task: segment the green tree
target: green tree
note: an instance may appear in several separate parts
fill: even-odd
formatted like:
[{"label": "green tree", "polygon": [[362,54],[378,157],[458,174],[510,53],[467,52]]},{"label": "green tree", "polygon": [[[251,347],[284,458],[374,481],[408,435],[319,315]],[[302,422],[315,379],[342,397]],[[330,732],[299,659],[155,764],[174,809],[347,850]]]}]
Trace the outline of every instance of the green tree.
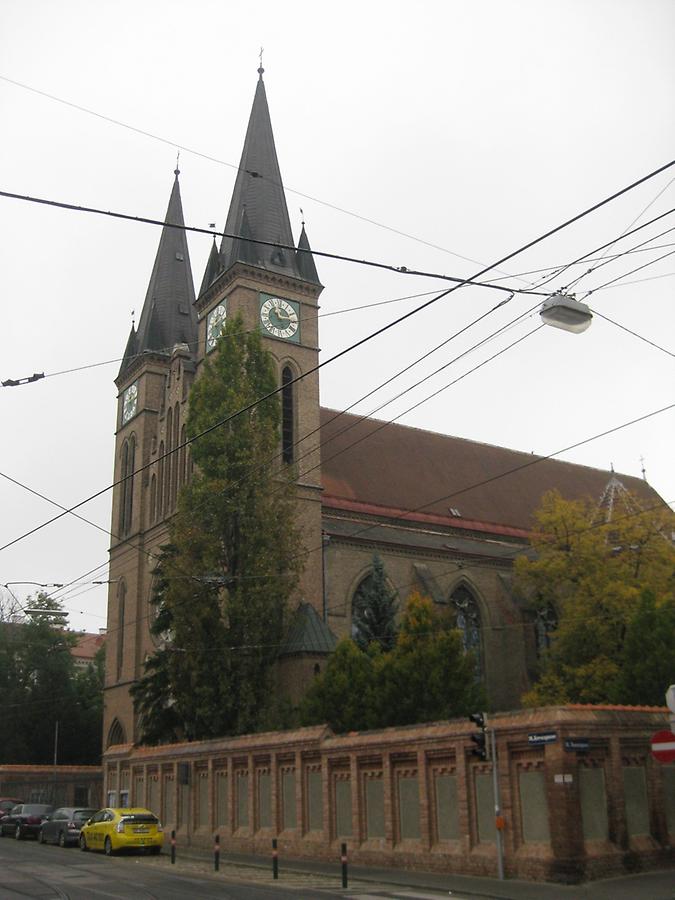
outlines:
[{"label": "green tree", "polygon": [[436,721],[464,715],[484,707],[485,700],[482,688],[475,680],[473,657],[464,653],[460,634],[450,621],[436,612],[431,600],[415,593],[408,599],[394,648],[386,653],[373,641],[365,652],[350,640],[341,641],[323,673],[314,681],[301,707],[301,717],[304,724],[328,723],[336,732]]},{"label": "green tree", "polygon": [[275,703],[273,671],[284,629],[288,601],[297,584],[301,555],[292,480],[280,457],[280,406],[276,395],[258,404],[249,412],[229,417],[276,389],[274,366],[257,333],[245,333],[241,317],[229,321],[215,351],[207,359],[191,393],[187,427],[189,438],[207,432],[191,445],[196,472],[181,493],[177,511],[169,526],[170,546],[164,550],[158,570],[155,604],[158,614],[152,630],[165,643],[146,664],[145,675],[133,690],[136,707],[142,716],[142,740],[151,743],[183,737],[192,740],[259,730],[272,717]]},{"label": "green tree", "polygon": [[381,727],[447,719],[468,714],[486,706],[483,688],[475,680],[475,662],[472,654],[464,652],[460,632],[446,616],[437,612],[431,600],[415,592],[408,599],[395,645],[390,653],[380,655],[375,661],[374,715]]},{"label": "green tree", "polygon": [[556,491],[546,494],[537,515],[533,557],[520,557],[515,564],[515,587],[536,613],[553,610],[558,621],[557,628],[549,635],[550,647],[543,652],[539,677],[533,689],[522,698],[525,705],[543,705],[570,702],[598,703],[623,702],[619,688],[625,641],[630,621],[637,611],[643,591],[650,590],[658,607],[672,595],[675,566],[675,550],[669,537],[673,529],[673,515],[667,508],[640,513],[638,500],[627,494],[618,496],[609,522],[604,520],[603,511],[589,501],[566,501]]},{"label": "green tree", "polygon": [[371,574],[362,581],[355,595],[352,608],[352,637],[361,650],[366,650],[371,643],[376,643],[384,650],[390,650],[395,644],[397,630],[395,620],[398,608],[397,592],[389,588],[383,563],[378,554],[374,554]]},{"label": "green tree", "polygon": [[30,609],[43,612],[0,624],[0,712],[4,724],[0,732],[0,760],[17,764],[45,764],[53,761],[58,722],[57,760],[61,764],[96,764],[100,762],[102,717],[102,670],[77,674],[71,651],[77,639],[75,634],[64,628],[61,604],[42,594],[25,602]]},{"label": "green tree", "polygon": [[301,721],[304,725],[326,723],[337,733],[371,728],[377,726],[371,707],[374,678],[373,654],[362,650],[351,639],[344,639],[338,643],[323,672],[312,683],[301,704],[300,711]]},{"label": "green tree", "polygon": [[628,623],[616,688],[616,700],[621,703],[664,706],[664,692],[670,684],[675,683],[675,601],[671,596],[658,605],[651,591],[644,591],[637,607]]}]

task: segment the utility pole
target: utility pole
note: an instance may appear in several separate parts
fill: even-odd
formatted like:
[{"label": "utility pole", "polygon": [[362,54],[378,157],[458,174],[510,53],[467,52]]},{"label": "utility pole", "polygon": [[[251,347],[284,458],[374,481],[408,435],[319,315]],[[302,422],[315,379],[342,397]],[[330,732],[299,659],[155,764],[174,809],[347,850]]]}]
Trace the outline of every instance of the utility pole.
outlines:
[{"label": "utility pole", "polygon": [[496,841],[498,868],[498,876],[500,880],[504,880],[504,859],[503,836],[502,834],[504,822],[501,812],[500,791],[499,787],[498,766],[498,761],[496,749],[496,738],[494,726],[489,730],[491,742],[491,755],[493,782],[493,788],[495,815]]}]

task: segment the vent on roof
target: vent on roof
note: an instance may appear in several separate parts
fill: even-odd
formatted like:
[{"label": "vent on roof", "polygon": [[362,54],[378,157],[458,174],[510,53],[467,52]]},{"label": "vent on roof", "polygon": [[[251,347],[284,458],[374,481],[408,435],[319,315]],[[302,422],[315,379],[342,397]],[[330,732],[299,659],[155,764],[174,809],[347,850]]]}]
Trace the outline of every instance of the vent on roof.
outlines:
[{"label": "vent on roof", "polygon": [[180,252],[176,251],[175,256],[176,260],[180,261],[184,261],[184,255]]},{"label": "vent on roof", "polygon": [[454,517],[461,517],[461,514],[458,508],[454,507],[448,507],[450,514]]}]

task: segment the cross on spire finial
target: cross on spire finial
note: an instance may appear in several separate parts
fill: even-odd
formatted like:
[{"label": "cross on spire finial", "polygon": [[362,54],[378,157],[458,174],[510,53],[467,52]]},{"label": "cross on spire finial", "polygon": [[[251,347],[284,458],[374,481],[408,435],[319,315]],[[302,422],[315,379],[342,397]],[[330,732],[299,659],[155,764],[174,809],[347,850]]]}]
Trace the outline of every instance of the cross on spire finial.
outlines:
[{"label": "cross on spire finial", "polygon": [[180,173],[179,164],[180,154],[180,150],[177,151],[176,167],[174,173],[177,177]]},{"label": "cross on spire finial", "polygon": [[264,72],[263,63],[263,56],[264,48],[261,46],[259,54],[259,67],[257,71],[261,79]]}]

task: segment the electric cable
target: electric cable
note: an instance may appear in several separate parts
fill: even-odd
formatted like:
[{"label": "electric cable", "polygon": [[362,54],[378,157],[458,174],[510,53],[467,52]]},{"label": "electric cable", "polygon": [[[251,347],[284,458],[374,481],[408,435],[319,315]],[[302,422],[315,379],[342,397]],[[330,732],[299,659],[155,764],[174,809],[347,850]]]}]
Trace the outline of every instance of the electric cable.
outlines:
[{"label": "electric cable", "polygon": [[[488,271],[499,266],[618,198],[674,166],[674,159],[658,168],[551,229],[471,276],[383,326],[291,380],[288,385],[294,384],[333,362],[403,322],[467,284],[474,282]],[[175,452],[223,425],[280,392],[284,389],[280,386],[269,393],[210,427],[200,434],[173,448],[171,452]],[[67,513],[63,512],[57,516],[32,529],[0,547],[0,552],[15,544],[62,517]],[[115,486],[116,482],[88,497],[71,508],[76,509]],[[148,462],[137,471],[142,471],[155,463]],[[8,194],[0,191],[0,195]]]},{"label": "electric cable", "polygon": [[[225,166],[238,172],[242,171],[247,174],[253,174],[237,165],[228,162],[123,122],[8,77],[0,74],[0,79],[15,86],[100,119],[112,124],[165,144],[173,148],[217,164]],[[482,266],[484,263],[405,232],[298,190],[283,184],[257,171],[254,175],[284,190],[328,208],[421,244],[453,256],[466,262]]]}]

